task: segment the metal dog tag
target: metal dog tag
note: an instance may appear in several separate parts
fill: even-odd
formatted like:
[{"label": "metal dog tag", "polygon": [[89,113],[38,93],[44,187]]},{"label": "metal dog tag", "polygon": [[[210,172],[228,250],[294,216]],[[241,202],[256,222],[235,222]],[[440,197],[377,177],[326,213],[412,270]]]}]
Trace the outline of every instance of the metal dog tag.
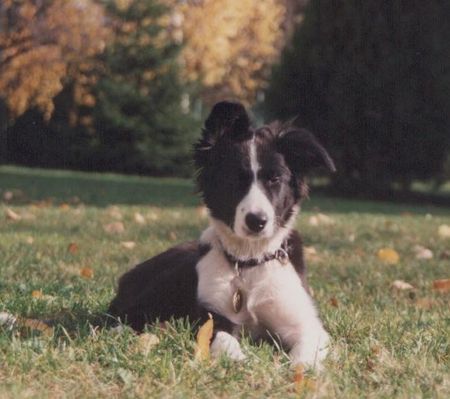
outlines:
[{"label": "metal dog tag", "polygon": [[242,295],[240,290],[238,288],[234,293],[232,297],[232,301],[233,311],[238,314],[242,307]]}]

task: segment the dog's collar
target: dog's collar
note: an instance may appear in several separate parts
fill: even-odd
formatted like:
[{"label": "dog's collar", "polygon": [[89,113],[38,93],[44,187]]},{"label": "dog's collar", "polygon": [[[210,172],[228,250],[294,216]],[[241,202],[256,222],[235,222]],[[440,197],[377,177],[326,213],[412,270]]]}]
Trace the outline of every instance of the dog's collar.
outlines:
[{"label": "dog's collar", "polygon": [[237,269],[249,268],[261,265],[265,263],[277,259],[283,266],[289,262],[290,254],[290,249],[288,245],[287,241],[284,241],[279,249],[271,253],[266,253],[260,258],[251,258],[243,260],[235,257],[229,253],[223,248],[224,255],[229,262]]}]

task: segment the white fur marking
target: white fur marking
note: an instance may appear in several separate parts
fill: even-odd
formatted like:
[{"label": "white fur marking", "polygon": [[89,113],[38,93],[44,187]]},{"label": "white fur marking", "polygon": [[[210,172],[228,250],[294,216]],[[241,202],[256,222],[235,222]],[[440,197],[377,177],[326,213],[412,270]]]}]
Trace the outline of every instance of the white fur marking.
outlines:
[{"label": "white fur marking", "polygon": [[[261,188],[258,183],[257,174],[260,168],[257,158],[255,138],[253,138],[250,144],[250,152],[249,150],[251,168],[253,173],[253,181],[249,191],[247,194],[236,207],[234,223],[233,229],[236,235],[250,239],[258,239],[264,237],[270,237],[274,234],[275,228],[275,212],[273,207],[269,200]],[[256,236],[252,236],[246,225],[245,219],[248,213],[264,213],[267,217],[267,223],[264,229]]]},{"label": "white fur marking", "polygon": [[232,360],[241,361],[245,359],[246,357],[242,351],[239,343],[237,339],[231,335],[223,331],[219,331],[216,335],[212,343],[210,348],[211,354],[213,358],[217,358],[224,354],[231,358]]},{"label": "white fur marking", "polygon": [[328,336],[321,323],[312,299],[305,290],[299,277],[292,264],[282,265],[276,260],[268,262],[260,266],[241,270],[242,287],[240,287],[244,299],[242,309],[236,314],[232,307],[232,297],[234,290],[232,282],[235,277],[235,272],[224,256],[214,229],[206,229],[200,241],[209,243],[213,248],[197,263],[198,283],[198,300],[206,308],[219,314],[236,324],[244,327],[252,334],[256,336],[261,332],[261,326],[269,330],[272,335],[279,336],[281,340],[290,350],[290,356],[294,364],[302,363],[306,366],[319,368],[321,360],[325,357],[327,352]]}]

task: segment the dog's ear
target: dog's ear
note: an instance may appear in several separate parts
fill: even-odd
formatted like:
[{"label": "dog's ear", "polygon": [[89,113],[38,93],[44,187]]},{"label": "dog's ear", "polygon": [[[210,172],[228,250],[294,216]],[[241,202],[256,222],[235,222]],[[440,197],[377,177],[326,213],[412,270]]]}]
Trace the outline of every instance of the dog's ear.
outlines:
[{"label": "dog's ear", "polygon": [[212,145],[216,142],[218,138],[224,135],[229,135],[233,138],[237,138],[248,135],[250,124],[249,117],[243,105],[237,102],[232,102],[225,101],[215,104],[210,114],[206,120],[203,132],[203,138]]},{"label": "dog's ear", "polygon": [[300,129],[292,127],[285,130],[282,130],[277,139],[277,149],[284,157],[286,162],[291,170],[295,173],[303,175],[318,167],[326,167],[332,172],[336,172],[335,164],[326,150],[310,132],[304,129]]}]

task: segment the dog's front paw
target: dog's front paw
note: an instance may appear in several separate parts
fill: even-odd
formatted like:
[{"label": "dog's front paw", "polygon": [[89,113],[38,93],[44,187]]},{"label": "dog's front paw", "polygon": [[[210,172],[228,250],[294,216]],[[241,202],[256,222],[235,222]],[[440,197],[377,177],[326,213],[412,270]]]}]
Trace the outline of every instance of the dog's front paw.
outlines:
[{"label": "dog's front paw", "polygon": [[240,361],[244,360],[246,357],[243,352],[237,339],[231,335],[223,331],[218,331],[211,345],[210,350],[212,357],[217,358],[224,354],[233,360]]}]

